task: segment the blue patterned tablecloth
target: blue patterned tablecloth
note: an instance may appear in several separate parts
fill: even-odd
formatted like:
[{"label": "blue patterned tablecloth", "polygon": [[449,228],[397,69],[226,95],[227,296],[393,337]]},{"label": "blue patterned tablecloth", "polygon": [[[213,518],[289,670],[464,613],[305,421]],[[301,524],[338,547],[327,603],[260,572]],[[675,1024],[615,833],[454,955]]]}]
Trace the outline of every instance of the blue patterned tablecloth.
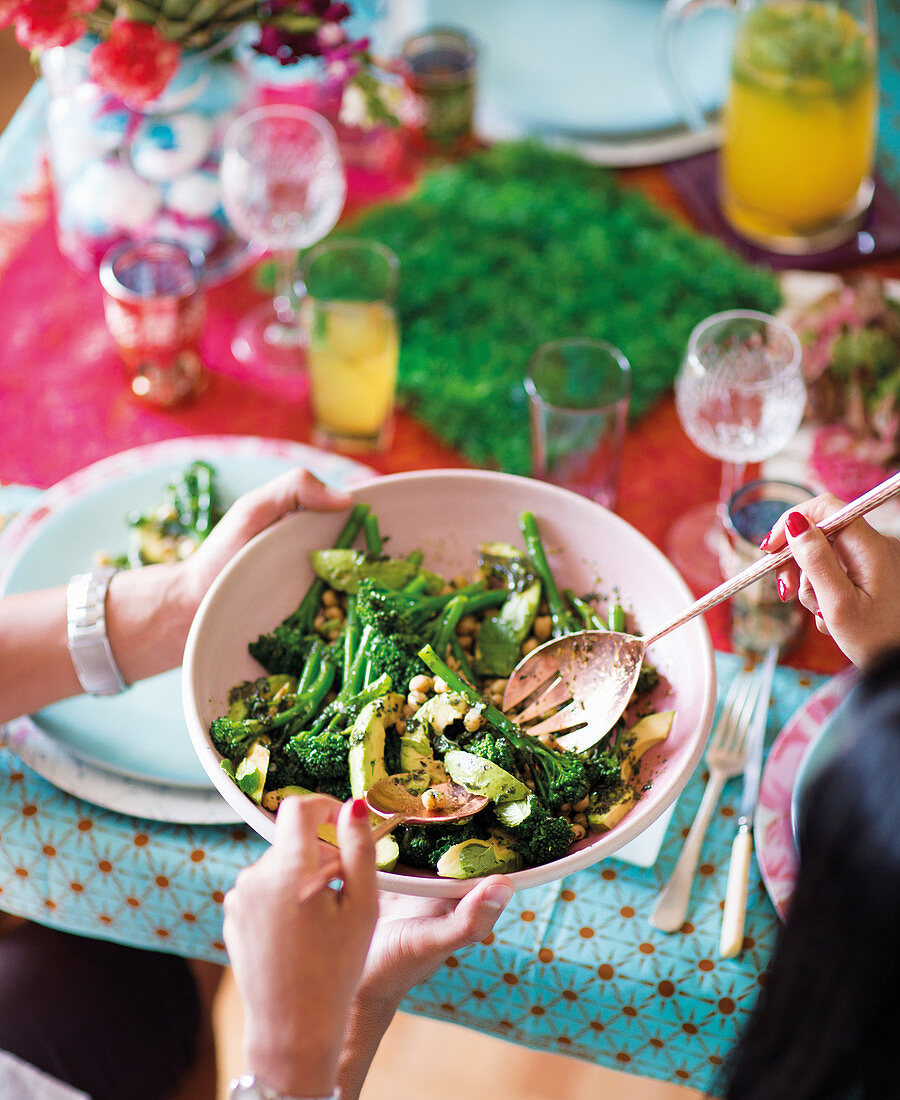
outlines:
[{"label": "blue patterned tablecloth", "polygon": [[[638,1074],[706,1088],[755,999],[773,945],[778,919],[753,865],[744,953],[726,962],[716,956],[739,784],[729,784],[706,839],[687,924],[674,936],[657,932],[646,920],[656,894],[669,875],[700,799],[706,771],[701,766],[682,794],[656,866],[642,870],[613,858],[562,880],[517,894],[488,939],[449,959],[429,982],[417,987],[402,1007],[411,1012],[453,1021],[533,1047],[569,1054]],[[244,827],[167,825],[108,811],[57,790],[8,752],[0,754],[0,909],[72,932],[224,963],[221,902],[240,869],[261,854],[266,844]],[[823,678],[778,668],[768,724],[768,744]],[[715,655],[721,694],[739,664],[732,655]]]}]

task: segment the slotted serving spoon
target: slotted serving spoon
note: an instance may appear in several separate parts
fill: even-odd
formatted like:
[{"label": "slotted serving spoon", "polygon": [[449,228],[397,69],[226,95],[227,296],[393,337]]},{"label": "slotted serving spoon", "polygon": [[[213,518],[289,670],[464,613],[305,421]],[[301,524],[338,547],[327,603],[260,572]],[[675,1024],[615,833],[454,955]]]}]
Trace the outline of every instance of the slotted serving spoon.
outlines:
[{"label": "slotted serving spoon", "polygon": [[[526,656],[513,671],[503,696],[503,710],[531,735],[552,734],[563,749],[582,753],[597,744],[610,730],[625,709],[631,697],[648,647],[680,626],[702,614],[791,560],[791,551],[787,548],[763,557],[695,602],[683,613],[647,637],[600,630],[580,632],[549,641]],[[900,492],[900,471],[819,523],[818,527],[827,537]]]}]

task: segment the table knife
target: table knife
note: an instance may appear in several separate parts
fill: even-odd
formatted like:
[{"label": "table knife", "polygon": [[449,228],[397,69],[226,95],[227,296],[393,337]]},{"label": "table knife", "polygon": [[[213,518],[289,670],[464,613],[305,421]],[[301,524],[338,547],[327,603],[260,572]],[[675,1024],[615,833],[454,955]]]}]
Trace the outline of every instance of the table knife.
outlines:
[{"label": "table knife", "polygon": [[747,736],[745,765],[743,775],[743,787],[737,833],[733,841],[727,881],[719,951],[721,959],[738,956],[742,948],[746,910],[750,859],[753,846],[753,820],[759,791],[765,731],[775,667],[779,650],[773,645],[766,653],[760,672],[761,681],[759,694]]}]

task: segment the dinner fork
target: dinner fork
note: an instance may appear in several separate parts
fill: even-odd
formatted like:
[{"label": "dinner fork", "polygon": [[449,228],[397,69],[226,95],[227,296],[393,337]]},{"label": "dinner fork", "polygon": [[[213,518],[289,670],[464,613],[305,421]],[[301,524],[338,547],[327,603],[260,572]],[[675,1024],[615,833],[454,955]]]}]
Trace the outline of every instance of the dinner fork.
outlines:
[{"label": "dinner fork", "polygon": [[704,836],[726,781],[742,772],[746,758],[745,741],[761,686],[761,680],[750,671],[737,674],[730,685],[719,720],[714,729],[705,754],[709,776],[700,805],[671,876],[659,895],[649,918],[651,923],[662,931],[675,932],[681,927],[687,914],[692,885]]}]

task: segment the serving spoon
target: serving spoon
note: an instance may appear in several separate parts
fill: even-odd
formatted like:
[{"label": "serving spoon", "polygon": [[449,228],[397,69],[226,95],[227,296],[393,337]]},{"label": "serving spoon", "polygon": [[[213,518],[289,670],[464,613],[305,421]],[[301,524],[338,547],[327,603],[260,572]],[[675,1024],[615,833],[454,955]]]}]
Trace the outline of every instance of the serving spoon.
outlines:
[{"label": "serving spoon", "polygon": [[[531,735],[551,734],[559,746],[571,752],[583,752],[593,747],[611,730],[631,699],[647,648],[678,627],[699,616],[791,560],[791,550],[787,547],[777,553],[767,554],[692,604],[687,610],[647,637],[601,630],[579,632],[548,641],[528,654],[514,669],[504,693],[502,709]],[[900,471],[840,509],[817,526],[826,537],[900,493]]]},{"label": "serving spoon", "polygon": [[[473,793],[451,781],[435,785],[428,789],[437,796],[438,805],[431,809],[427,808],[420,794],[415,794],[402,783],[408,774],[402,773],[375,782],[363,795],[368,807],[376,815],[385,818],[371,831],[375,844],[400,824],[421,825],[434,825],[451,823],[476,814],[488,804],[487,796]],[[303,903],[340,875],[341,865],[339,856],[330,854],[304,885],[299,894],[298,901]]]}]

